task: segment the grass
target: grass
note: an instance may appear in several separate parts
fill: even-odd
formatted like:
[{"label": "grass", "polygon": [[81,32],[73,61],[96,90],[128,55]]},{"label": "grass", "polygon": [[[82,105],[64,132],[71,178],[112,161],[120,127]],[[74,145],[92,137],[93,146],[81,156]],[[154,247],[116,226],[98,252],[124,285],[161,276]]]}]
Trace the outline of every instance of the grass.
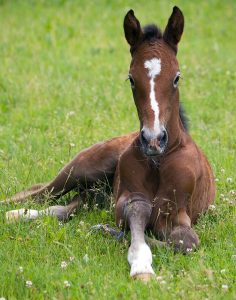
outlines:
[{"label": "grass", "polygon": [[[114,224],[113,213],[110,209],[84,209],[68,223],[62,224],[51,218],[46,217],[30,223],[5,224],[4,214],[10,208],[1,206],[0,231],[0,296],[9,299],[236,299],[236,273],[235,269],[236,255],[235,211],[236,121],[235,115],[236,107],[236,55],[235,1],[148,1],[59,1],[8,1],[0,0],[0,55],[1,59],[0,84],[0,198],[5,198],[35,183],[50,180],[66,162],[80,150],[98,141],[135,130],[139,125],[129,86],[125,80],[130,59],[128,47],[123,36],[122,21],[127,10],[132,7],[142,23],[155,22],[164,27],[173,7],[176,3],[184,11],[186,22],[185,33],[180,46],[178,57],[184,79],[181,83],[180,94],[191,121],[191,134],[207,155],[213,167],[217,182],[216,208],[203,215],[195,228],[200,237],[201,245],[199,251],[186,256],[176,255],[169,249],[153,249],[154,259],[153,267],[159,279],[147,285],[129,279],[129,267],[126,259],[128,247],[128,242],[118,242],[100,233],[91,233],[90,226],[99,223]],[[26,281],[32,281],[32,287],[26,287]],[[63,260],[67,265],[66,269],[61,267]]]}]

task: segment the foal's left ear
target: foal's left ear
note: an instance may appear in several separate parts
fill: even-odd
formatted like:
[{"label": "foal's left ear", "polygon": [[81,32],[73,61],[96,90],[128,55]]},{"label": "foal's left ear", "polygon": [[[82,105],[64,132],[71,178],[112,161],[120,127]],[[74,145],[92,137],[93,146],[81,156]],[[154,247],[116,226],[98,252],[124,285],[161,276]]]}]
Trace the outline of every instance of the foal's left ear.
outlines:
[{"label": "foal's left ear", "polygon": [[142,37],[142,30],[140,24],[140,23],[136,17],[135,18],[134,12],[133,10],[129,10],[124,19],[124,25],[123,23],[124,29],[125,37],[131,48],[131,52],[137,45],[141,39]]},{"label": "foal's left ear", "polygon": [[164,41],[168,43],[174,50],[177,54],[177,46],[181,38],[184,28],[184,17],[181,11],[178,7],[174,6],[173,11],[168,21],[168,23],[165,29],[163,36]]}]

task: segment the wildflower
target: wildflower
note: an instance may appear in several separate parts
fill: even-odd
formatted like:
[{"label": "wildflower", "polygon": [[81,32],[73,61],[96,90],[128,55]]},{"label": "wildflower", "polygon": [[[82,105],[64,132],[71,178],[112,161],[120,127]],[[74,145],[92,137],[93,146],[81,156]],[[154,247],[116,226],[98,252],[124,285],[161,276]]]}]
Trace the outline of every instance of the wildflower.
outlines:
[{"label": "wildflower", "polygon": [[216,209],[216,206],[214,205],[209,205],[209,210],[213,210],[212,211]]},{"label": "wildflower", "polygon": [[83,206],[83,208],[87,210],[88,208],[88,204],[86,202]]},{"label": "wildflower", "polygon": [[159,282],[160,281],[164,278],[161,276],[156,276],[156,278]]},{"label": "wildflower", "polygon": [[69,281],[65,280],[64,282],[64,286],[65,288],[69,288],[71,285]]},{"label": "wildflower", "polygon": [[179,243],[182,244],[183,244],[183,240],[179,240]]},{"label": "wildflower", "polygon": [[73,143],[71,143],[69,144],[71,148],[75,147],[75,144]]},{"label": "wildflower", "polygon": [[187,248],[186,250],[189,254],[190,251],[191,253],[193,249],[191,248]]},{"label": "wildflower", "polygon": [[74,262],[75,257],[74,256],[70,256],[69,260],[72,262],[73,260]]},{"label": "wildflower", "polygon": [[220,272],[221,274],[226,272],[225,268],[224,270],[223,268]]},{"label": "wildflower", "polygon": [[4,297],[0,297],[0,300],[6,300],[6,298]]},{"label": "wildflower", "polygon": [[26,282],[26,286],[27,288],[31,288],[33,284],[32,281],[28,280]]},{"label": "wildflower", "polygon": [[222,289],[227,290],[228,289],[228,285],[226,284],[222,284]]},{"label": "wildflower", "polygon": [[80,226],[84,226],[84,221],[80,221],[79,224]]},{"label": "wildflower", "polygon": [[68,265],[66,261],[62,261],[61,264],[61,268],[63,269],[67,268]]},{"label": "wildflower", "polygon": [[226,180],[227,183],[230,183],[234,180],[230,177],[227,177]]},{"label": "wildflower", "polygon": [[75,112],[73,111],[71,111],[67,113],[67,118],[75,115]]},{"label": "wildflower", "polygon": [[58,225],[61,226],[63,226],[63,222],[59,221]]},{"label": "wildflower", "polygon": [[230,189],[229,194],[234,195],[236,194],[235,190],[231,190]]},{"label": "wildflower", "polygon": [[23,267],[21,266],[20,265],[18,269],[19,273],[23,273]]},{"label": "wildflower", "polygon": [[85,254],[83,258],[83,259],[87,264],[89,260],[88,254]]},{"label": "wildflower", "polygon": [[215,182],[219,182],[219,179],[217,178],[215,178]]}]

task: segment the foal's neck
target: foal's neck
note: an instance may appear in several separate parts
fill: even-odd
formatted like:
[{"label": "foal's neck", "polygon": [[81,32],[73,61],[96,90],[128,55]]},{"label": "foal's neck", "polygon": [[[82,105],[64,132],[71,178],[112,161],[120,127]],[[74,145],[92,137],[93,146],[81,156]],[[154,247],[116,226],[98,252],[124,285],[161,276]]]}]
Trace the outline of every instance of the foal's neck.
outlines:
[{"label": "foal's neck", "polygon": [[178,104],[173,110],[169,121],[167,126],[168,136],[168,141],[167,150],[166,154],[174,151],[179,148],[182,144],[185,136],[186,136],[187,132],[187,130],[185,129],[181,119],[179,110],[180,108]]}]

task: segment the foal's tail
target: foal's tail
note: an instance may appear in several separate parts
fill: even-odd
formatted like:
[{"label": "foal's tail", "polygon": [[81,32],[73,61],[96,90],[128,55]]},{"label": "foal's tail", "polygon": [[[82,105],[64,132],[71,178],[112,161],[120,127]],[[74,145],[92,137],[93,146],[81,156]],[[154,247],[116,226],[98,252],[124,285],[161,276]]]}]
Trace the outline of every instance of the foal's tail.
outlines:
[{"label": "foal's tail", "polygon": [[47,183],[42,183],[34,185],[28,189],[20,192],[7,199],[0,201],[0,204],[10,204],[10,203],[14,204],[24,202],[29,199],[32,199],[40,203],[46,200],[54,200],[58,198],[71,190],[76,187],[77,181],[73,173],[76,163],[74,159],[66,165],[53,180]]},{"label": "foal's tail", "polygon": [[22,202],[27,199],[35,196],[36,195],[40,194],[40,191],[45,189],[45,187],[49,184],[45,183],[34,184],[31,188],[28,189],[17,193],[10,198],[5,200],[0,201],[0,204],[4,204],[15,203]]}]

